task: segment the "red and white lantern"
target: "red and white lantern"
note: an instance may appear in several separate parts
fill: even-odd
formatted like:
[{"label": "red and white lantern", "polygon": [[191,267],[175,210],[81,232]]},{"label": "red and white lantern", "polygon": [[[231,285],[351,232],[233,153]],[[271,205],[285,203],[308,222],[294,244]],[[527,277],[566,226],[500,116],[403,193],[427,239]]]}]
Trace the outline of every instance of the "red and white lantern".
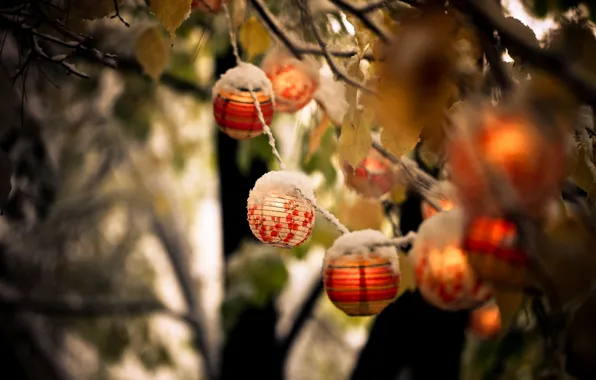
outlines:
[{"label": "red and white lantern", "polygon": [[283,248],[293,248],[303,243],[311,234],[315,218],[315,211],[313,205],[315,201],[313,192],[307,176],[298,172],[281,171],[277,172],[270,172],[261,177],[256,183],[249,196],[247,205],[249,226],[253,234],[263,243]]},{"label": "red and white lantern", "polygon": [[379,198],[389,192],[397,182],[398,178],[392,167],[391,162],[373,148],[372,147],[367,157],[355,168],[345,161],[341,167],[345,177],[345,182],[348,187],[363,196],[369,198]]},{"label": "red and white lantern", "polygon": [[272,84],[276,102],[276,110],[282,112],[293,113],[303,108],[312,100],[313,96],[319,85],[319,68],[317,62],[310,57],[305,57],[301,60],[296,59],[284,48],[279,46],[269,51],[269,52],[264,58],[261,66]]},{"label": "red and white lantern", "polygon": [[[522,112],[512,112],[487,106],[474,109],[462,109],[463,116],[454,122],[455,128],[453,137],[447,147],[449,165],[451,169],[451,179],[459,191],[462,203],[472,214],[498,216],[514,207],[532,216],[541,217],[545,210],[545,205],[559,192],[567,166],[567,139],[563,136],[547,136],[532,119]],[[511,204],[512,200],[518,203]]]},{"label": "red and white lantern", "polygon": [[474,308],[488,301],[492,296],[492,290],[478,278],[470,266],[461,245],[464,217],[462,211],[457,208],[437,215],[425,221],[421,225],[409,257],[414,267],[417,286],[424,299],[431,304],[441,309],[453,311]]},{"label": "red and white lantern", "polygon": [[271,84],[261,69],[251,64],[241,63],[236,67],[227,71],[213,87],[213,107],[214,117],[221,131],[233,138],[240,140],[251,139],[263,133],[263,125],[253,98],[251,92],[256,96],[265,123],[270,126],[274,112],[273,94]]},{"label": "red and white lantern", "polygon": [[517,227],[514,223],[503,219],[493,219],[485,217],[473,217],[467,225],[463,241],[463,246],[467,253],[469,263],[477,274],[483,279],[496,285],[518,288],[528,285],[528,265],[529,261],[527,256],[520,246]]},{"label": "red and white lantern", "polygon": [[495,338],[501,330],[501,315],[498,306],[494,303],[489,303],[472,311],[469,318],[469,329],[475,336],[481,339],[486,340]]},{"label": "red and white lantern", "polygon": [[374,247],[375,244],[387,242],[387,238],[380,232],[375,230],[359,230],[340,236],[326,253],[323,268],[323,279],[326,292],[329,299],[334,305],[349,316],[369,316],[378,314],[397,297],[400,281],[398,254],[395,247]]},{"label": "red and white lantern", "polygon": [[192,0],[191,5],[191,9],[206,12],[218,13],[222,8],[223,4],[228,4],[230,0]]}]

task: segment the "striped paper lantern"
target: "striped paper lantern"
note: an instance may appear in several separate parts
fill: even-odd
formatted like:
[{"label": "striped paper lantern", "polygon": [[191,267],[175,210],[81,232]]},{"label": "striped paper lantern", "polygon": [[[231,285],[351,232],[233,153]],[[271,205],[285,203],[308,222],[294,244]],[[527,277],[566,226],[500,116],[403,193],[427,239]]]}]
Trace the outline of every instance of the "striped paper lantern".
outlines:
[{"label": "striped paper lantern", "polygon": [[369,316],[378,314],[396,298],[400,282],[399,264],[397,250],[390,246],[374,246],[379,243],[385,243],[388,239],[378,230],[361,230],[345,234],[336,239],[334,243],[326,253],[323,268],[323,278],[325,290],[330,301],[347,315],[352,316]]},{"label": "striped paper lantern", "polygon": [[314,81],[311,77],[298,66],[288,62],[287,64],[275,65],[272,71],[266,72],[268,77],[272,83],[276,101],[276,110],[282,112],[293,113],[305,107],[312,99],[312,97],[318,85],[318,81]]},{"label": "striped paper lantern", "polygon": [[386,257],[377,255],[373,252],[365,255],[357,254],[349,254],[330,260],[324,268],[324,285],[328,297],[335,306],[350,316],[369,316],[378,314],[396,298],[401,277],[395,272],[393,263]]},{"label": "striped paper lantern", "polygon": [[259,198],[253,197],[249,197],[248,204],[248,218],[249,226],[253,234],[263,243],[283,248],[293,248],[303,243],[310,236],[314,223],[315,214],[313,206],[303,197],[291,195],[273,193]]},{"label": "striped paper lantern", "polygon": [[476,273],[485,280],[502,286],[521,287],[527,285],[528,279],[527,272],[528,258],[524,251],[519,247],[517,226],[512,222],[502,219],[493,219],[485,217],[475,217],[468,223],[463,242],[463,246],[467,253],[470,264]]},{"label": "striped paper lantern", "polygon": [[363,196],[369,198],[379,198],[390,191],[397,181],[397,177],[393,170],[390,162],[374,149],[371,149],[368,155],[355,169],[345,161],[341,167],[345,177],[345,182],[348,187]]},{"label": "striped paper lantern", "polygon": [[195,9],[199,11],[216,13],[221,10],[224,3],[229,3],[229,0],[192,0],[191,5],[191,9]]},{"label": "striped paper lantern", "polygon": [[[238,89],[235,91],[226,91],[221,88],[214,100],[213,105],[214,116],[220,130],[233,138],[240,140],[245,140],[253,138],[263,133],[263,126],[258,116],[258,112],[250,92],[246,89]],[[270,125],[274,111],[274,106],[271,97],[260,91],[260,89],[255,89],[254,92],[260,105],[266,124]]]}]

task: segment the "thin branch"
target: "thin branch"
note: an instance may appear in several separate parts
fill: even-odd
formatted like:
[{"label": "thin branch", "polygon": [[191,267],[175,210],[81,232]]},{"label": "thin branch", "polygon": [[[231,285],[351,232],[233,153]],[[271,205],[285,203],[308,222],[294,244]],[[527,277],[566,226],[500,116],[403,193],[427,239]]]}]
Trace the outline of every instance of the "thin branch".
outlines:
[{"label": "thin branch", "polygon": [[568,85],[575,93],[591,106],[596,107],[596,82],[589,77],[585,69],[567,59],[564,55],[554,52],[541,49],[539,46],[528,43],[525,39],[516,33],[514,29],[508,27],[502,12],[494,12],[491,8],[495,6],[493,0],[462,0],[463,6],[459,6],[462,12],[469,15],[471,20],[478,29],[490,34],[496,30],[501,37],[503,46],[509,49],[513,48],[520,57],[528,64],[545,71],[558,78]]},{"label": "thin branch", "polygon": [[110,17],[113,18],[118,18],[126,27],[130,27],[130,24],[123,19],[120,14],[120,6],[118,2],[118,0],[113,0],[114,10],[115,14]]},{"label": "thin branch", "polygon": [[365,27],[366,27],[378,36],[381,41],[387,44],[391,43],[393,38],[372,21],[367,13],[362,11],[362,9],[355,6],[349,2],[344,0],[330,0],[330,2],[334,4],[339,8],[345,11],[350,13],[359,19]]},{"label": "thin branch", "polygon": [[323,40],[315,24],[311,10],[305,0],[297,0],[297,3],[300,8],[304,18],[311,30],[315,39],[319,45],[328,64],[335,75],[341,80],[352,86],[370,94],[375,94],[375,92],[362,84],[354,80],[347,74],[343,70],[339,68],[327,50],[327,44]]},{"label": "thin branch", "polygon": [[513,82],[505,70],[501,59],[489,36],[482,34],[480,37],[485,54],[486,59],[490,67],[492,75],[497,84],[498,84],[503,95],[505,95],[513,89]]}]

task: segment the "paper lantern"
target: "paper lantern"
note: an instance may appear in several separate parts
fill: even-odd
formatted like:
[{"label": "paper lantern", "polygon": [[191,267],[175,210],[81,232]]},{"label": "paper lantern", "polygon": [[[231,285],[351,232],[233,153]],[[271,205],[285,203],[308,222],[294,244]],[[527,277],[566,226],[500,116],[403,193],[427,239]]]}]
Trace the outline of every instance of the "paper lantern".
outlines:
[{"label": "paper lantern", "polygon": [[349,316],[369,316],[378,314],[396,298],[400,281],[399,264],[396,248],[392,247],[370,247],[375,244],[386,242],[387,238],[380,231],[370,230],[361,230],[340,236],[326,254],[323,269],[323,280],[327,296],[334,305]]},{"label": "paper lantern", "polygon": [[242,62],[235,68],[228,70],[213,87],[213,113],[220,130],[235,139],[244,140],[253,138],[263,133],[263,125],[258,116],[258,111],[249,89],[252,88],[260,106],[266,124],[270,125],[274,111],[271,84],[262,71],[256,66]]},{"label": "paper lantern", "polygon": [[389,192],[397,182],[397,176],[393,170],[390,162],[374,149],[371,149],[368,156],[355,168],[344,161],[342,168],[345,178],[345,182],[348,187],[363,196],[369,198],[378,198]]},{"label": "paper lantern", "polygon": [[[428,202],[423,200],[421,203],[421,209],[423,220],[425,220],[436,215],[439,211],[436,209]],[[448,211],[454,208],[454,204],[448,199],[442,199],[437,202],[443,211]]]},{"label": "paper lantern", "polygon": [[[505,111],[486,108],[476,112],[470,111],[470,118],[460,120],[447,147],[449,164],[451,169],[451,180],[459,190],[462,203],[471,213],[495,216],[508,212],[513,207],[531,216],[541,217],[548,201],[559,192],[565,173],[567,159],[566,138],[550,139],[545,136],[536,124],[522,113],[506,113]],[[491,175],[495,178],[494,182],[490,182]],[[497,190],[490,186],[501,186]],[[517,204],[511,204],[512,200],[517,200]]]},{"label": "paper lantern", "polygon": [[270,172],[261,177],[256,183],[249,196],[247,205],[249,226],[253,234],[263,243],[283,248],[293,248],[303,243],[311,234],[315,219],[314,206],[314,195],[308,186],[308,178],[303,173],[279,171],[281,172]]},{"label": "paper lantern", "polygon": [[296,59],[284,48],[279,46],[269,51],[263,60],[262,67],[272,84],[276,102],[276,110],[282,112],[292,113],[301,109],[311,101],[313,96],[319,85],[319,78],[318,65],[316,61],[310,57],[305,57],[301,60]]},{"label": "paper lantern", "polygon": [[488,301],[492,296],[492,291],[474,272],[470,266],[466,256],[461,247],[461,236],[463,229],[463,213],[458,208],[437,215],[425,221],[421,225],[416,239],[409,256],[413,266],[418,290],[426,301],[439,308],[453,311],[474,308]]},{"label": "paper lantern", "polygon": [[493,219],[485,217],[474,217],[468,224],[463,241],[463,246],[467,253],[470,264],[476,273],[482,278],[497,285],[519,288],[527,285],[528,279],[527,273],[528,257],[519,246],[517,226],[512,222],[502,219]]},{"label": "paper lantern", "polygon": [[199,11],[216,13],[221,10],[224,3],[227,4],[229,3],[229,0],[192,0],[191,5],[191,9],[195,9]]},{"label": "paper lantern", "polygon": [[499,309],[497,305],[493,303],[490,303],[474,310],[470,313],[469,328],[474,335],[481,339],[491,339],[497,336],[501,328],[501,317]]}]

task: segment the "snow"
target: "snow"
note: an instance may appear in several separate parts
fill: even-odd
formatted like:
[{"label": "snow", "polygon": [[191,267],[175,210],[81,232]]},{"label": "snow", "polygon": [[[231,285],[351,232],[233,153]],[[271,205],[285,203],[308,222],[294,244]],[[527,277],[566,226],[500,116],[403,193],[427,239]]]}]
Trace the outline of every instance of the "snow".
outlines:
[{"label": "snow", "polygon": [[273,99],[274,97],[272,85],[263,70],[252,64],[244,62],[240,62],[237,66],[225,72],[214,85],[212,91],[212,99],[215,99],[220,90],[235,92],[241,89],[258,89]]},{"label": "snow", "polygon": [[[377,230],[366,229],[351,232],[340,236],[336,239],[331,247],[327,250],[324,261],[324,268],[329,261],[338,258],[344,255],[348,252],[354,254],[366,256],[373,252],[370,247],[376,244],[383,244],[391,241],[384,234]],[[374,247],[374,253],[390,260],[395,272],[399,274],[399,263],[397,250],[394,246]]]},{"label": "snow", "polygon": [[265,174],[257,180],[252,190],[250,191],[249,198],[262,198],[274,193],[281,193],[298,197],[302,196],[315,206],[316,201],[312,184],[310,179],[305,173],[294,171],[287,171],[272,171]]},{"label": "snow", "polygon": [[325,76],[321,76],[319,86],[317,90],[313,95],[313,98],[320,104],[334,124],[339,125],[343,124],[344,117],[348,111],[349,107],[348,103],[345,98],[346,89],[344,83]]},{"label": "snow", "polygon": [[460,246],[464,231],[465,214],[462,209],[455,208],[451,210],[439,213],[423,222],[420,226],[415,240],[412,249],[410,256],[414,256],[415,251],[422,249],[422,245],[426,247],[431,243],[433,247],[440,248],[450,246]]}]

